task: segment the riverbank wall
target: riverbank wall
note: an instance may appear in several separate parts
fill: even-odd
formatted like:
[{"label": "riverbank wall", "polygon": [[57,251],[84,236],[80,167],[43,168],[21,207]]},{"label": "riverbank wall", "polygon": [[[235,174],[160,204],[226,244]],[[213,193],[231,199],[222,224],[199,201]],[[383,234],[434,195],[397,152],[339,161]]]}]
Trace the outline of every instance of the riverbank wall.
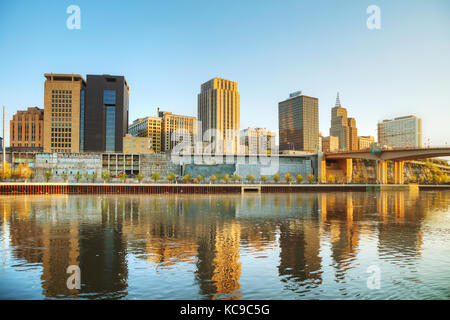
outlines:
[{"label": "riverbank wall", "polygon": [[393,191],[424,190],[450,190],[450,185],[441,185],[437,186],[429,185],[381,185],[349,184],[344,185],[340,184],[167,184],[163,183],[145,184],[79,183],[0,183],[0,195],[37,194],[205,194],[238,193],[254,192],[261,193],[284,193],[307,192],[356,192]]}]

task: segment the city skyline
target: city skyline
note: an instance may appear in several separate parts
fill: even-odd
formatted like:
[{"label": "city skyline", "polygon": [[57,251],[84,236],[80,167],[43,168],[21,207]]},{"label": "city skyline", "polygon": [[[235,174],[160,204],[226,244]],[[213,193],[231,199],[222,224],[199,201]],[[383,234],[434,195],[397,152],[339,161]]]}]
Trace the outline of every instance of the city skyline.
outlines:
[{"label": "city skyline", "polygon": [[[104,7],[101,3],[77,2],[81,9],[81,30],[68,30],[65,24],[68,16],[66,9],[71,3],[64,1],[55,5],[0,3],[1,12],[8,13],[1,16],[0,40],[2,45],[0,92],[9,120],[16,111],[36,106],[44,108],[42,73],[49,72],[88,74],[120,74],[125,76],[131,85],[130,94],[130,121],[153,113],[147,111],[158,106],[175,114],[196,115],[198,85],[215,76],[239,82],[241,97],[241,127],[264,127],[271,131],[277,131],[277,103],[283,99],[287,92],[302,90],[305,94],[319,98],[319,128],[324,135],[329,130],[330,110],[333,106],[336,92],[340,91],[342,103],[355,115],[358,125],[358,136],[376,136],[377,123],[383,120],[411,114],[423,118],[423,144],[444,145],[450,132],[442,115],[447,109],[450,99],[448,74],[450,70],[449,18],[450,4],[444,0],[420,4],[399,1],[392,3],[380,0],[377,4],[381,8],[382,25],[380,30],[369,30],[366,26],[368,1],[350,6],[327,2],[321,5],[290,2],[265,4],[256,8],[252,2],[240,4],[238,12],[233,4],[181,3],[174,4],[184,14],[172,13],[171,5],[159,3],[141,3],[127,7],[113,2]],[[117,36],[122,36],[123,46],[105,56],[102,47]],[[55,41],[59,43],[62,51],[43,50]],[[173,92],[174,79],[188,79]],[[105,21],[120,19],[127,23],[103,25]],[[316,50],[301,50],[304,42],[314,46]],[[222,25],[227,19],[232,21],[231,31]],[[138,41],[145,34],[148,41]],[[233,37],[224,37],[229,32],[233,32]],[[5,141],[8,146],[10,139],[8,133]],[[8,120],[5,132],[10,133]],[[204,23],[209,23],[210,28],[204,29]],[[13,35],[6,30],[15,30]],[[210,38],[215,33],[218,39]]]}]

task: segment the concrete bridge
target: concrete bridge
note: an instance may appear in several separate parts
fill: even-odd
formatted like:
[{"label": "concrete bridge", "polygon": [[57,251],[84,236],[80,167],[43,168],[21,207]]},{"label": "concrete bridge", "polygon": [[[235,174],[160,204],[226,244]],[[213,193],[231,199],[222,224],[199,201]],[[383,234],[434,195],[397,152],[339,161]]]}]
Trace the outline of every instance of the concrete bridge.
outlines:
[{"label": "concrete bridge", "polygon": [[404,184],[403,173],[404,161],[447,156],[450,156],[450,147],[429,147],[427,148],[407,148],[362,150],[358,151],[336,152],[325,152],[320,160],[320,176],[321,182],[325,182],[326,178],[326,160],[338,160],[338,165],[344,172],[347,182],[351,182],[352,176],[352,159],[360,159],[375,160],[377,163],[376,167],[377,171],[377,184],[387,184],[387,161],[394,161],[394,184]]}]

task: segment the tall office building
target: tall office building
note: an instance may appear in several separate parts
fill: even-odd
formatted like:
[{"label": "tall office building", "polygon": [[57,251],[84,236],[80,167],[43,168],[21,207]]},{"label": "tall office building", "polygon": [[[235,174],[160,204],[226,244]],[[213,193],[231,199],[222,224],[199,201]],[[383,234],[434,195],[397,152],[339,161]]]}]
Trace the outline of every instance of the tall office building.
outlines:
[{"label": "tall office building", "polygon": [[[235,154],[239,152],[240,106],[240,96],[237,90],[237,83],[232,81],[215,77],[201,85],[201,91],[198,95],[198,119],[201,123],[201,131],[202,137],[207,130],[214,129],[218,130],[219,137],[213,144],[217,153]],[[219,139],[223,144],[223,150],[219,150]]]},{"label": "tall office building", "polygon": [[339,150],[344,151],[355,151],[359,149],[359,145],[357,133],[356,122],[355,118],[347,118],[347,109],[342,107],[340,102],[339,93],[337,93],[336,103],[331,112],[331,119],[330,136],[338,137],[339,141]]},{"label": "tall office building", "polygon": [[351,151],[355,151],[359,150],[359,142],[357,132],[356,122],[355,118],[348,118],[348,125],[349,131],[348,129],[349,135],[349,144],[348,149]]},{"label": "tall office building", "polygon": [[372,136],[360,136],[359,138],[358,136],[359,144],[359,150],[370,149],[372,144],[375,142],[375,138]]},{"label": "tall office building", "polygon": [[44,110],[37,107],[27,108],[27,111],[17,111],[10,123],[10,147],[12,151],[25,152],[43,152],[44,119]]},{"label": "tall office building", "polygon": [[80,152],[80,135],[83,130],[80,127],[81,117],[80,110],[84,109],[85,81],[81,75],[69,74],[51,74],[44,74],[46,79],[44,87],[44,125],[43,148],[43,152],[59,152],[76,153]]},{"label": "tall office building", "polygon": [[339,138],[335,136],[329,136],[327,137],[323,137],[322,142],[322,151],[325,152],[337,152],[339,149]]},{"label": "tall office building", "polygon": [[175,145],[181,141],[185,141],[190,139],[190,144],[193,145],[194,139],[194,134],[196,134],[197,128],[197,121],[196,117],[180,115],[176,115],[166,111],[162,111],[158,108],[157,112],[159,117],[161,118],[161,130],[162,148],[162,152],[169,152],[173,149]]},{"label": "tall office building", "polygon": [[123,146],[123,137],[128,133],[129,93],[129,86],[124,76],[100,75],[87,75],[86,102],[86,106],[81,120],[84,124],[84,140],[83,151],[92,152],[122,152]]},{"label": "tall office building", "polygon": [[318,98],[311,97],[303,95],[299,92],[291,93],[288,99],[279,103],[278,107],[279,115],[279,150],[282,151],[292,150],[313,152],[318,149],[319,143],[319,129],[318,106]]},{"label": "tall office building", "polygon": [[155,153],[161,153],[162,149],[162,140],[161,136],[162,124],[162,119],[159,117],[148,116],[144,118],[139,118],[133,121],[133,123],[129,126],[128,131],[132,136],[137,137],[147,137],[151,138],[152,142],[152,148]]},{"label": "tall office building", "polygon": [[383,146],[394,147],[392,148],[413,147],[420,148],[422,145],[422,120],[414,115],[408,115],[410,116],[399,117],[389,120],[384,120],[380,123],[378,123],[378,142]]}]

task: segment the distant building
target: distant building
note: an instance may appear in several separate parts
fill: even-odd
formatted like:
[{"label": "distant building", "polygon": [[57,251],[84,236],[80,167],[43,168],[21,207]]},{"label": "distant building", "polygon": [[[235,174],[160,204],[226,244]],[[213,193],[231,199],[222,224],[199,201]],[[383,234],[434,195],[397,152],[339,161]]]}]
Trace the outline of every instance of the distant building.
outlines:
[{"label": "distant building", "polygon": [[380,123],[378,123],[378,141],[382,147],[386,146],[396,148],[413,147],[420,148],[422,145],[422,120],[414,115],[408,115],[410,116],[399,117],[389,120],[384,120]]},{"label": "distant building", "polygon": [[43,152],[44,123],[44,110],[37,107],[32,107],[24,111],[17,111],[10,123],[10,149],[14,152]]},{"label": "distant building", "polygon": [[331,119],[330,136],[339,137],[339,150],[346,151],[355,151],[359,149],[358,140],[356,124],[356,120],[353,118],[347,118],[347,110],[341,106],[339,96],[338,92],[335,105],[332,109],[331,114]]},{"label": "distant building", "polygon": [[154,153],[152,143],[152,139],[149,137],[135,137],[130,134],[127,134],[123,139],[123,153],[127,154],[131,153],[132,154],[152,154]]},{"label": "distant building", "polygon": [[82,113],[81,121],[84,125],[84,144],[82,148],[84,152],[122,152],[123,142],[123,137],[127,134],[128,126],[129,100],[129,86],[124,76],[100,75],[87,75],[86,102],[84,113]]},{"label": "distant building", "polygon": [[80,137],[84,130],[79,126],[82,122],[81,114],[81,110],[84,110],[85,88],[86,84],[82,76],[74,74],[44,74],[46,80],[44,86],[44,99],[43,152],[76,153],[80,153]]},{"label": "distant building", "polygon": [[240,151],[247,154],[271,154],[275,146],[275,138],[276,134],[264,128],[248,128],[241,131],[241,148],[243,145],[244,149]]},{"label": "distant building", "polygon": [[[237,83],[232,81],[216,77],[202,84],[200,93],[198,95],[198,121],[201,122],[201,130],[202,138],[206,130],[215,129],[219,132],[220,136],[214,144],[216,152],[220,154],[235,154],[239,152],[240,108],[240,96],[237,90]],[[223,150],[219,150],[219,139],[223,144]]]},{"label": "distant building", "polygon": [[146,137],[151,138],[152,142],[152,148],[155,153],[162,153],[162,118],[158,117],[148,116],[144,118],[139,118],[133,121],[133,123],[128,127],[128,131],[132,136],[137,137]]},{"label": "distant building", "polygon": [[196,117],[172,114],[171,112],[161,111],[158,107],[158,115],[161,119],[161,130],[162,152],[170,152],[180,141],[190,139],[190,144],[193,145],[194,134],[196,134],[197,128],[197,121]]},{"label": "distant building", "polygon": [[371,145],[375,142],[375,138],[372,136],[360,136],[359,138],[358,136],[359,144],[359,149],[361,150],[370,149]]},{"label": "distant building", "polygon": [[335,152],[339,151],[339,137],[329,136],[327,137],[323,137],[322,140],[322,151],[325,152]]},{"label": "distant building", "polygon": [[312,152],[318,148],[319,142],[319,131],[318,108],[318,98],[311,97],[303,95],[299,91],[291,94],[287,100],[280,102],[278,106],[279,119],[279,148],[280,152],[287,151],[303,151]]}]

